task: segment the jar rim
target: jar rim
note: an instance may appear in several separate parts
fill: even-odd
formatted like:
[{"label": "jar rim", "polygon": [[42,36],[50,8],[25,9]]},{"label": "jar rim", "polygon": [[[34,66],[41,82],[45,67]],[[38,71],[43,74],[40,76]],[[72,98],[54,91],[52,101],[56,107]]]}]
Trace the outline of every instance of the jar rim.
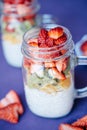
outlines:
[{"label": "jar rim", "polygon": [[[60,51],[61,49],[68,48],[70,49],[71,48],[71,44],[68,44],[72,42],[72,37],[70,32],[66,27],[56,24],[51,24],[47,25],[47,27],[45,25],[46,29],[48,29],[46,28],[49,27],[49,29],[56,27],[62,27],[63,28],[65,33],[66,33],[67,37],[67,41],[59,45],[48,48],[41,48],[30,46],[29,45],[28,43],[27,45],[27,41],[33,38],[37,38],[35,37],[39,36],[33,33],[38,33],[38,35],[41,28],[37,26],[36,28],[36,26],[32,28],[26,32],[25,33],[23,36],[23,41],[21,49],[23,54],[26,56],[29,56],[29,51],[30,51],[34,50],[37,55],[37,53],[44,54],[45,52],[45,55],[51,53],[49,52],[53,53],[55,51]],[[57,47],[60,47],[60,49],[56,50]],[[57,57],[60,58],[64,56],[62,56]],[[33,34],[33,37],[30,35]],[[72,45],[72,49],[73,51],[73,47]],[[27,50],[27,54],[26,52]]]}]

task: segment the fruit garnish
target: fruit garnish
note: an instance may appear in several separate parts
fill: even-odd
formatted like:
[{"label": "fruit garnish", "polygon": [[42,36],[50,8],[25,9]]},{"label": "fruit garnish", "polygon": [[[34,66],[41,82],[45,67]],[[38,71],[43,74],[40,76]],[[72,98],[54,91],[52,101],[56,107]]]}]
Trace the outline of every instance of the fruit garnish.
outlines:
[{"label": "fruit garnish", "polygon": [[53,67],[52,70],[54,77],[60,79],[58,80],[62,80],[66,79],[65,75],[61,72],[58,71],[56,67]]},{"label": "fruit garnish", "polygon": [[12,123],[17,123],[18,121],[18,117],[19,105],[16,103],[12,104],[11,104],[3,108],[0,108],[0,119],[5,120]]},{"label": "fruit garnish", "polygon": [[[18,116],[19,114],[23,114],[24,110],[23,111],[23,107],[19,98],[18,94],[13,90],[11,90],[4,98],[0,100],[0,119],[4,119],[9,121],[13,123],[16,123],[18,120]],[[11,120],[14,119],[13,121]]]},{"label": "fruit garnish", "polygon": [[76,122],[72,123],[73,126],[82,127],[87,127],[87,115],[77,120]]},{"label": "fruit garnish", "polygon": [[23,65],[26,69],[27,68],[30,66],[31,62],[32,61],[26,58],[24,58]]},{"label": "fruit garnish", "polygon": [[55,62],[44,62],[45,67],[47,68],[56,67],[56,66]]},{"label": "fruit garnish", "polygon": [[22,4],[32,2],[32,0],[4,0],[4,3],[15,4]]},{"label": "fruit garnish", "polygon": [[64,71],[67,67],[68,59],[69,58],[64,58],[66,59],[63,59],[56,61],[56,67],[60,73],[61,72]]},{"label": "fruit garnish", "polygon": [[65,42],[66,42],[67,38],[66,34],[64,33],[62,36],[55,40],[54,39],[54,44],[57,45],[61,44]]},{"label": "fruit garnish", "polygon": [[84,130],[81,128],[75,127],[69,124],[62,124],[60,125],[58,130]]},{"label": "fruit garnish", "polygon": [[52,29],[48,32],[48,35],[50,38],[57,39],[63,35],[63,28],[61,27],[57,27]]},{"label": "fruit garnish", "polygon": [[81,50],[86,57],[87,55],[87,41],[83,42],[80,48],[81,48]]},{"label": "fruit garnish", "polygon": [[44,29],[41,29],[38,37],[38,43],[39,47],[43,47],[43,48],[47,46],[46,43],[46,42],[48,31]]},{"label": "fruit garnish", "polygon": [[15,28],[14,28],[9,25],[7,25],[5,29],[7,31],[13,33],[11,32],[15,32]]},{"label": "fruit garnish", "polygon": [[87,115],[84,116],[71,124],[61,124],[59,125],[59,129],[57,130],[86,130],[87,128]]},{"label": "fruit garnish", "polygon": [[54,42],[52,38],[48,37],[46,40],[46,43],[45,44],[49,47],[53,47],[53,44]]},{"label": "fruit garnish", "polygon": [[35,37],[35,39],[28,40],[28,42],[27,42],[30,46],[37,47],[38,47],[38,41]]}]

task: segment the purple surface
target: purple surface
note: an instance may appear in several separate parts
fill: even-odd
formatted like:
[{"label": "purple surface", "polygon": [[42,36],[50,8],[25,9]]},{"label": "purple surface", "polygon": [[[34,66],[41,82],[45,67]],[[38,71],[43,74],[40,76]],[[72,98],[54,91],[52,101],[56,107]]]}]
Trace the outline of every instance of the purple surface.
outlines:
[{"label": "purple surface", "polygon": [[[7,92],[12,89],[16,90],[17,92],[20,96],[25,110],[24,114],[20,117],[19,122],[18,124],[14,125],[1,120],[0,121],[0,130],[58,130],[58,126],[61,122],[65,122],[70,123],[77,119],[77,118],[81,117],[86,114],[87,114],[87,98],[86,98],[75,100],[75,103],[73,108],[70,114],[65,117],[57,119],[47,119],[36,116],[30,112],[30,111],[27,106],[25,99],[23,86],[22,75],[21,69],[19,69],[9,66],[5,60],[3,53],[1,43],[0,45],[0,87],[0,99],[4,97]],[[58,17],[58,23],[63,25],[67,27],[71,32],[73,36],[74,41],[77,42],[83,35],[87,33],[87,0],[77,0],[79,1],[71,0],[66,0],[68,1],[62,0],[49,0],[43,1],[45,0],[39,0],[39,3],[40,1],[42,7],[40,11],[40,13],[50,13]],[[87,66],[77,66],[75,70],[75,85],[78,89],[87,85]]]}]

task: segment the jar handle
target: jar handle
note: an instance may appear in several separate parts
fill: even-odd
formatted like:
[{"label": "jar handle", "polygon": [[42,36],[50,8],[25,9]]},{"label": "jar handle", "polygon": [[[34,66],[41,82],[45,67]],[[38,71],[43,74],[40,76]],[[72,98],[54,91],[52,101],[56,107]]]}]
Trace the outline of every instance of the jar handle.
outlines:
[{"label": "jar handle", "polygon": [[[76,98],[80,98],[87,97],[87,86],[85,87],[80,89],[76,89]],[[87,65],[87,56],[78,56],[76,57],[77,65]]]}]

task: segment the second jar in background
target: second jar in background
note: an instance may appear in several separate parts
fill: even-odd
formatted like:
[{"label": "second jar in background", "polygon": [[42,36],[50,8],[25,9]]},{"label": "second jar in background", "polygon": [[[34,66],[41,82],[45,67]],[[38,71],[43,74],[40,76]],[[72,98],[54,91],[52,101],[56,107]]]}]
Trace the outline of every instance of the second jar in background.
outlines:
[{"label": "second jar in background", "polygon": [[28,28],[28,30],[36,24],[36,16],[40,6],[39,5],[37,1],[36,0],[32,0],[30,1],[28,3],[28,1],[24,3],[6,3],[6,1],[3,5],[2,22],[2,44],[4,55],[6,59],[7,62],[11,65],[17,67],[21,67],[22,59],[21,49],[22,37],[24,33]]}]

